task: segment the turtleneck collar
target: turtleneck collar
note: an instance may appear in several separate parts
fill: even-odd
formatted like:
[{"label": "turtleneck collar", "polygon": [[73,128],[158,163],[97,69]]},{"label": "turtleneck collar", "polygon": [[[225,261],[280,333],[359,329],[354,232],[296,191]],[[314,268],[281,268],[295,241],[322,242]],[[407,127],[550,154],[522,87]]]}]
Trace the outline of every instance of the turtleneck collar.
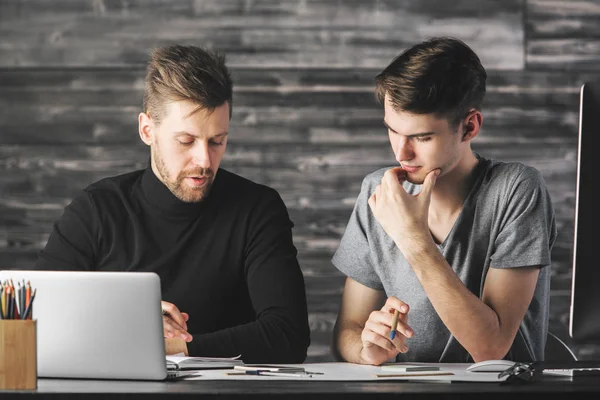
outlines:
[{"label": "turtleneck collar", "polygon": [[150,161],[141,178],[141,185],[142,197],[148,205],[164,216],[181,217],[187,217],[194,216],[200,213],[206,206],[208,198],[199,203],[191,203],[185,202],[176,197],[170,190],[156,175],[152,169]]}]

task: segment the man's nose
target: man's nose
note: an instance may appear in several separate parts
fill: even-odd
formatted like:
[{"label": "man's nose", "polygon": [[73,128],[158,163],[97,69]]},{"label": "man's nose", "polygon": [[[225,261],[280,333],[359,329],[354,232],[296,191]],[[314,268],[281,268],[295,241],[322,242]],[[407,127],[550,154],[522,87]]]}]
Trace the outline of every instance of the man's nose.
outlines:
[{"label": "man's nose", "polygon": [[194,147],[193,152],[193,161],[196,166],[203,168],[210,168],[211,164],[210,160],[209,147],[208,143],[204,143],[197,141]]},{"label": "man's nose", "polygon": [[396,159],[399,163],[403,161],[409,160],[413,158],[413,153],[411,145],[408,139],[404,138],[400,138],[398,141],[396,151],[395,150]]}]

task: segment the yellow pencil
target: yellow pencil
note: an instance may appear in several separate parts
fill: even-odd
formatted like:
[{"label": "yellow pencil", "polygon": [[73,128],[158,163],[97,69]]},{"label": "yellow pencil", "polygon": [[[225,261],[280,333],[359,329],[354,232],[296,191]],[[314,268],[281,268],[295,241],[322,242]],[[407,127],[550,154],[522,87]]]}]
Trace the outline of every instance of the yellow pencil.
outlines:
[{"label": "yellow pencil", "polygon": [[1,303],[2,313],[4,318],[8,318],[6,306],[7,305],[8,287],[4,285],[3,286],[4,289],[2,294]]},{"label": "yellow pencil", "polygon": [[398,320],[399,312],[398,310],[394,310],[394,311],[391,330],[390,335],[390,339],[392,340],[395,338]]},{"label": "yellow pencil", "polygon": [[0,316],[3,320],[4,318],[4,310],[3,306],[4,302],[4,286],[2,285],[0,285]]}]

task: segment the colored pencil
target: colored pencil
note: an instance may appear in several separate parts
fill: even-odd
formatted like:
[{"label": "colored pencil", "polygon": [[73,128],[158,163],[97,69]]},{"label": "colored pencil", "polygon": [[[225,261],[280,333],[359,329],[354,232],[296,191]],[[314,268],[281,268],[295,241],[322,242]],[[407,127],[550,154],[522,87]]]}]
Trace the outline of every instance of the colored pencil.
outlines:
[{"label": "colored pencil", "polygon": [[395,338],[398,320],[399,312],[398,310],[394,310],[394,311],[391,330],[390,335],[390,339],[392,340]]}]

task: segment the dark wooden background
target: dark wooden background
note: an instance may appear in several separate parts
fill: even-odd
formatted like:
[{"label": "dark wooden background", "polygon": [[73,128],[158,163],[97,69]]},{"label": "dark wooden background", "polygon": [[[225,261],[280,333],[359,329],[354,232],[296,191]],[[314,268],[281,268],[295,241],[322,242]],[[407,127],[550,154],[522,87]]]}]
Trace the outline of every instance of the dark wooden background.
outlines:
[{"label": "dark wooden background", "polygon": [[149,153],[137,135],[137,115],[141,108],[145,62],[152,47],[173,43],[192,44],[219,49],[227,54],[235,83],[234,110],[229,144],[223,167],[279,190],[295,223],[294,236],[306,282],[312,338],[308,361],[330,361],[329,343],[344,279],[330,263],[349,216],[364,174],[395,162],[381,121],[383,113],[373,98],[374,76],[404,48],[434,35],[452,35],[465,40],[478,53],[489,74],[483,130],[472,147],[488,157],[525,162],[539,168],[548,184],[557,214],[559,235],[553,251],[551,330],[570,344],[581,360],[600,357],[600,345],[573,343],[568,336],[579,90],[583,80],[600,78],[600,1],[510,0],[339,0],[278,1],[274,0],[145,1],[0,0],[0,268],[28,268],[44,245],[55,219],[77,191],[102,177],[144,167]]}]

